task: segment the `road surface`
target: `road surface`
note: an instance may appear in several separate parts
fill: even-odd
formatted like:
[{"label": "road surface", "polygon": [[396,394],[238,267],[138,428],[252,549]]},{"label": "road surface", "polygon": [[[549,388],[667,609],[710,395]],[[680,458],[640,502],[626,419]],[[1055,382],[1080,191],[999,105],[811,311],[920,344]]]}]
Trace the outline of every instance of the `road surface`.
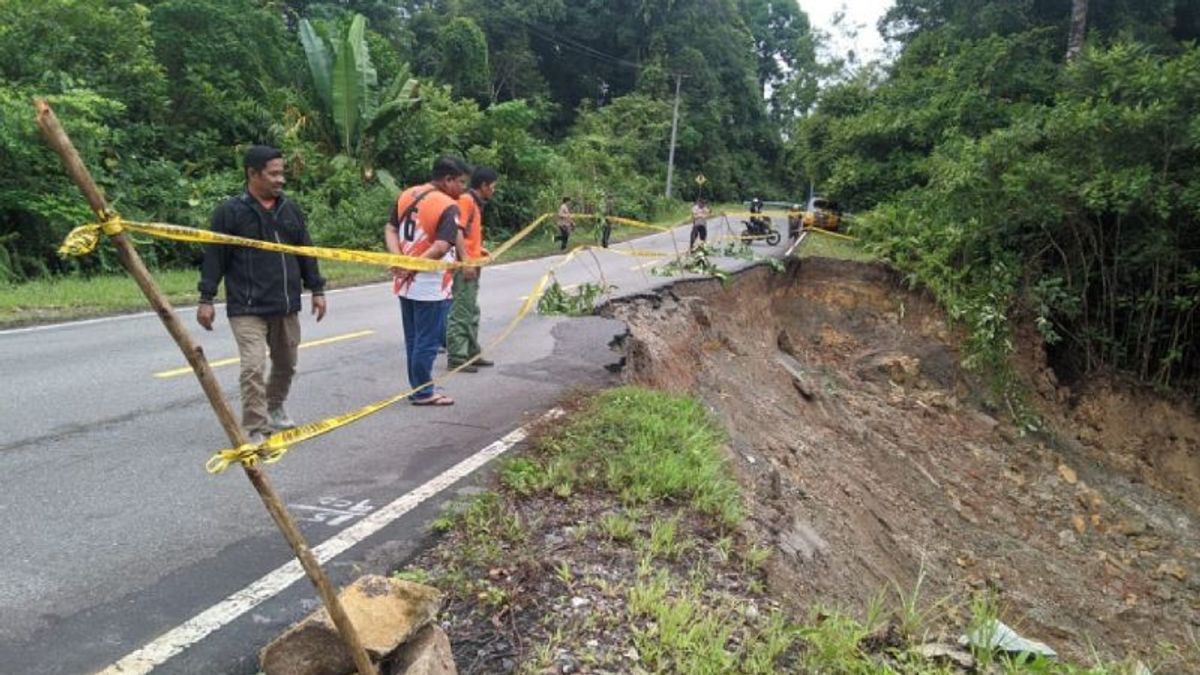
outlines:
[{"label": "road surface", "polygon": [[[155,316],[144,314],[0,332],[0,425],[0,474],[5,484],[0,499],[0,673],[72,673],[101,671],[149,644],[157,653],[140,668],[160,673],[256,673],[258,648],[317,605],[315,591],[304,578],[294,583],[272,572],[292,559],[289,550],[239,468],[214,477],[203,470],[210,453],[228,444],[184,359]],[[437,410],[400,403],[349,427],[296,447],[266,472],[314,547],[373,517],[382,524],[324,566],[338,586],[365,572],[384,573],[420,549],[427,536],[426,524],[445,500],[474,491],[474,479],[444,472],[543,412],[572,388],[610,385],[618,356],[608,344],[624,327],[599,317],[567,319],[532,315],[490,356],[498,367],[454,376],[443,386],[458,404]],[[345,412],[407,389],[398,305],[386,283],[331,292],[328,317],[319,324],[302,314],[304,348],[288,408],[300,424]],[[554,257],[485,268],[480,293],[483,342],[501,331]],[[194,308],[178,309],[213,362],[231,404],[238,409],[236,351],[221,307],[216,331],[207,333],[194,324]],[[606,280],[619,295],[639,293],[672,281],[649,273],[658,260],[597,253]],[[687,227],[616,246],[667,251],[686,245]],[[557,273],[563,285],[599,280],[595,259],[586,254]],[[221,601],[261,579],[272,580],[249,609],[233,611]],[[218,604],[214,628],[161,637]],[[724,227],[714,218],[710,236],[719,236]],[[448,489],[427,485],[438,477]],[[434,373],[445,372],[444,356]]]}]

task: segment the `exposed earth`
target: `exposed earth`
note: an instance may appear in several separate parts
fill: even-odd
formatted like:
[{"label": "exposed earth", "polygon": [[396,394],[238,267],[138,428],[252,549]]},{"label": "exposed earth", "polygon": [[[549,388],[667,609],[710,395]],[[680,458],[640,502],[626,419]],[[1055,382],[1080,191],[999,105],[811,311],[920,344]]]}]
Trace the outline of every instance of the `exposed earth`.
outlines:
[{"label": "exposed earth", "polygon": [[[1194,407],[1113,380],[1063,386],[1028,331],[1020,336],[1018,374],[1029,394],[1021,429],[1009,410],[996,410],[986,386],[961,367],[960,338],[931,299],[902,285],[897,274],[880,265],[807,257],[779,273],[762,265],[737,275],[725,286],[715,280],[681,281],[658,293],[609,303],[601,313],[624,321],[629,331],[615,342],[628,382],[698,397],[729,433],[728,456],[741,484],[748,515],[736,533],[741,560],[701,522],[662,508],[643,512],[644,519],[674,518],[700,542],[673,564],[710,567],[702,592],[729,616],[732,644],[755,644],[775,608],[803,622],[832,608],[859,616],[880,597],[922,607],[927,641],[951,643],[970,622],[972,601],[985,596],[996,601],[1001,619],[1025,636],[1047,643],[1070,663],[1143,662],[1158,672],[1198,672],[1200,661],[1200,423]],[[639,561],[596,534],[596,522],[622,510],[613,496],[581,495],[575,500],[509,495],[526,528],[498,552],[525,563],[476,568],[478,596],[457,595],[444,614],[461,672],[654,672],[610,607],[627,601]],[[453,534],[411,566],[441,574],[466,540]],[[773,657],[776,669],[802,673],[803,645],[793,645]],[[746,560],[746,550],[772,551],[762,564]],[[653,620],[631,630],[634,637],[661,629]]]},{"label": "exposed earth", "polygon": [[1044,431],[1022,436],[1006,416],[984,408],[984,388],[961,370],[956,336],[933,301],[902,287],[898,276],[883,266],[805,258],[785,275],[758,268],[741,275],[728,290],[711,281],[678,283],[661,295],[612,306],[607,311],[629,324],[627,375],[634,382],[699,395],[730,431],[732,456],[753,503],[753,529],[781,551],[768,564],[771,591],[803,614],[815,603],[863,607],[882,589],[915,589],[921,577],[926,600],[960,601],[981,588],[996,591],[1004,620],[1081,664],[1093,656],[1153,658],[1161,642],[1194,646],[1200,623],[1200,422],[1189,406],[1111,383],[1073,391],[1059,385],[1038,351],[1026,339],[1023,375],[1034,392]]}]

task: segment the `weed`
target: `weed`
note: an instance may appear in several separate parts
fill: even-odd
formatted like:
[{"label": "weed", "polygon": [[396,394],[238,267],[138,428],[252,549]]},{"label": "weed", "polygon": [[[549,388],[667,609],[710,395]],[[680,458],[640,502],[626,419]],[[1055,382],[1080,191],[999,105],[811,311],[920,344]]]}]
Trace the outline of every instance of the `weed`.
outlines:
[{"label": "weed", "polygon": [[636,532],[637,524],[633,519],[626,515],[618,513],[609,513],[602,517],[600,524],[601,530],[607,535],[610,540],[615,541],[623,542],[632,540]]},{"label": "weed", "polygon": [[768,547],[762,547],[755,545],[750,548],[744,555],[743,560],[743,569],[747,572],[756,572],[761,570],[772,553],[772,549]]},{"label": "weed", "polygon": [[734,541],[731,536],[726,535],[721,537],[715,544],[715,551],[718,557],[718,561],[722,564],[727,564],[731,560],[731,556],[733,549]]},{"label": "weed", "polygon": [[692,399],[634,387],[624,387],[605,392],[591,401],[584,411],[539,444],[541,451],[552,458],[546,463],[544,484],[559,496],[569,496],[580,487],[603,488],[620,495],[624,504],[631,506],[663,500],[684,500],[701,513],[714,517],[724,527],[734,527],[741,519],[741,505],[736,483],[719,452],[725,437],[700,404]]},{"label": "weed", "polygon": [[506,487],[522,495],[527,496],[534,493],[545,480],[544,473],[539,465],[530,459],[522,457],[514,457],[504,462],[501,466],[499,472],[500,482]]},{"label": "weed", "polygon": [[555,279],[544,291],[538,302],[538,312],[545,315],[583,316],[593,314],[598,300],[607,295],[616,288],[615,286],[598,284],[587,282],[580,284],[574,292],[567,292]]},{"label": "weed", "polygon": [[569,588],[573,587],[575,577],[570,564],[566,561],[562,561],[555,567],[555,574],[557,579]]},{"label": "weed", "polygon": [[851,617],[838,612],[818,610],[811,624],[799,630],[805,645],[802,660],[804,672],[867,673],[874,670],[873,664],[859,646],[861,641],[871,633]]},{"label": "weed", "polygon": [[398,570],[392,573],[392,578],[423,584],[428,584],[432,579],[431,573],[426,570],[419,568],[413,568],[404,570]]}]

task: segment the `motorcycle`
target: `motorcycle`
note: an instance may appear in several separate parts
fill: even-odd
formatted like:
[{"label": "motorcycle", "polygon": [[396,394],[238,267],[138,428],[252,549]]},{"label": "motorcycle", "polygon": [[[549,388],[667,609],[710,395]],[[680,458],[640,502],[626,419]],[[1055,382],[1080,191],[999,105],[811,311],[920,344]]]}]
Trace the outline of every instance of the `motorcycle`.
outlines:
[{"label": "motorcycle", "polygon": [[751,215],[749,221],[741,221],[744,228],[741,235],[744,239],[748,239],[752,242],[758,239],[764,239],[768,245],[772,246],[776,245],[780,242],[781,238],[780,232],[772,227],[770,218],[764,215]]}]

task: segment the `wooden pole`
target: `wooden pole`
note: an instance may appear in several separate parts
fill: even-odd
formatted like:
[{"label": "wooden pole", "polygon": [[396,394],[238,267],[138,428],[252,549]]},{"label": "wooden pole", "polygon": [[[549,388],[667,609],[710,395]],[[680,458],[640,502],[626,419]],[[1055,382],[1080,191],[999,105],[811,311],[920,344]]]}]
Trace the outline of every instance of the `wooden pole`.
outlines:
[{"label": "wooden pole", "polygon": [[[134,279],[193,369],[221,425],[235,448],[249,442],[223,394],[200,345],[195,342],[148,271],[135,248],[123,232],[111,236],[121,263]],[[242,465],[245,473],[315,587],[343,639],[360,675],[376,675],[376,671],[334,589],[308,545],[265,475],[259,468]],[[36,99],[35,104],[38,125],[45,140],[60,157],[68,174],[80,189],[92,209],[102,221],[110,216],[105,199],[49,105],[44,99]]]}]

